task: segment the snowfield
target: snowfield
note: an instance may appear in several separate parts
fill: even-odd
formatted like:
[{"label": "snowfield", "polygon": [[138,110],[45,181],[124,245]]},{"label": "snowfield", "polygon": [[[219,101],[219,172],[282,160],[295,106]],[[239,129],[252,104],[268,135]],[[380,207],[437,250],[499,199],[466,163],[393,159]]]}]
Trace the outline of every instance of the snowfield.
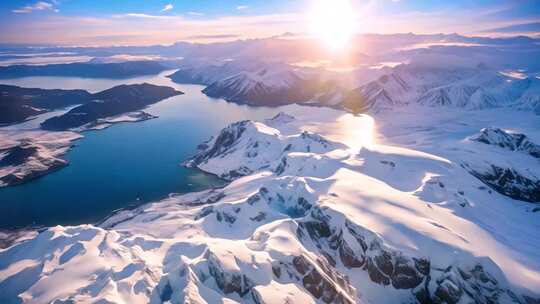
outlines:
[{"label": "snowfield", "polygon": [[[131,210],[120,211],[98,224],[69,227],[55,226],[25,237],[0,251],[0,302],[5,303],[292,303],[537,303],[540,299],[540,206],[533,194],[538,192],[539,160],[532,154],[540,140],[538,117],[533,113],[499,108],[466,112],[458,107],[441,110],[419,106],[399,107],[396,111],[357,116],[333,109],[289,105],[275,118],[260,122],[245,121],[232,124],[201,146],[201,150],[185,163],[232,181],[226,187],[176,196]],[[493,167],[515,169],[513,180],[505,175],[492,182],[485,173]],[[512,199],[516,187],[532,192],[529,200]],[[524,145],[517,133],[525,134],[528,144]]]},{"label": "snowfield", "polygon": [[82,138],[82,135],[74,132],[51,132],[39,130],[16,130],[4,129],[0,131],[0,187],[19,184],[31,179],[36,178],[63,167],[69,163],[61,157],[72,147],[74,140]]}]

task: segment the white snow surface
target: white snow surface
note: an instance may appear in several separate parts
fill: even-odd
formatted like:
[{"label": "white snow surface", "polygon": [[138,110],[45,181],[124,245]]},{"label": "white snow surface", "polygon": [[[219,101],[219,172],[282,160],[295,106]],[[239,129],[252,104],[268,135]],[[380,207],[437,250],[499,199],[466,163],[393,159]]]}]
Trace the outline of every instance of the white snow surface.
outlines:
[{"label": "white snow surface", "polygon": [[[197,165],[204,170],[221,176],[235,169],[243,174],[223,188],[177,196],[115,214],[98,225],[55,226],[0,250],[0,298],[4,302],[47,303],[64,300],[84,303],[255,303],[257,299],[267,303],[324,303],[324,299],[311,292],[298,267],[298,256],[325,280],[347,301],[359,303],[410,303],[416,300],[411,290],[375,283],[364,268],[346,267],[337,253],[331,250],[330,239],[302,237],[297,232],[322,213],[332,231],[341,231],[342,242],[350,243],[354,253],[363,249],[353,241],[356,232],[369,244],[369,255],[384,250],[395,255],[429,259],[433,285],[449,265],[468,271],[480,264],[496,281],[498,288],[511,290],[523,304],[522,295],[540,298],[540,222],[534,204],[511,199],[488,188],[460,166],[462,162],[479,159],[512,162],[538,169],[538,160],[523,154],[467,140],[486,126],[494,126],[526,134],[534,142],[539,143],[538,117],[531,113],[494,109],[475,111],[456,109],[437,111],[424,107],[402,107],[393,112],[357,116],[333,109],[291,105],[284,108],[285,113],[264,122],[246,122],[223,129],[237,137]],[[323,251],[337,260],[335,266],[316,261],[324,260]],[[507,294],[502,292],[496,302],[513,303]],[[455,283],[441,279],[439,283],[449,288]],[[207,152],[216,144],[217,136],[208,143]],[[463,294],[460,303],[474,300]],[[348,276],[344,283],[338,278]]]},{"label": "white snow surface", "polygon": [[114,124],[128,122],[138,122],[151,119],[157,118],[157,116],[152,115],[143,111],[135,111],[133,112],[129,112],[118,115],[98,119],[92,122],[86,124],[80,127],[69,129],[72,131],[77,132],[81,132],[91,130],[100,130],[108,128]]},{"label": "white snow surface", "polygon": [[52,168],[67,164],[68,162],[61,158],[72,146],[72,142],[83,137],[76,132],[53,132],[38,130],[20,130],[4,128],[0,130],[0,159],[3,159],[6,155],[9,148],[20,146],[36,148],[37,152],[31,156],[23,163],[16,165],[0,166],[0,187],[7,186],[6,182],[2,181],[3,178],[10,175],[23,179],[29,176],[46,172]]},{"label": "white snow surface", "polygon": [[[461,108],[472,110],[499,107],[512,107],[540,114],[539,104],[540,80],[534,77],[517,78],[507,74],[483,66],[473,67],[450,67],[444,68],[411,64],[404,64],[394,68],[387,74],[382,76],[375,80],[363,85],[352,91],[357,94],[356,103],[364,103],[362,107],[373,113],[383,110],[392,110],[398,106],[416,104],[433,107],[441,107]],[[351,108],[351,103],[344,105]]]}]

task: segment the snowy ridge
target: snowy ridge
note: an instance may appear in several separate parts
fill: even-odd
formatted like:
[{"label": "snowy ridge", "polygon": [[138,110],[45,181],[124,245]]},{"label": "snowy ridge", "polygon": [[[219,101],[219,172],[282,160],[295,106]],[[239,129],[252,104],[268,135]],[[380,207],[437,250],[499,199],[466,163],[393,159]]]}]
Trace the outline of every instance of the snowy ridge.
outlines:
[{"label": "snowy ridge", "polygon": [[451,107],[472,110],[507,106],[527,110],[538,111],[538,99],[540,95],[540,91],[537,79],[533,77],[517,78],[480,66],[476,68],[449,68],[421,67],[414,65],[402,65],[393,69],[390,73],[351,91],[343,100],[343,107],[356,112],[378,112],[382,110],[390,110],[398,106],[410,104],[419,104],[434,107]]},{"label": "snowy ridge", "polygon": [[224,79],[214,82],[203,90],[203,93],[211,97],[216,97],[223,98],[229,101],[253,105],[274,106],[298,102],[304,102],[310,100],[314,95],[318,85],[319,80],[305,72],[286,66],[273,66],[260,69],[254,72],[248,71],[244,71]]},{"label": "snowy ridge", "polygon": [[389,110],[396,106],[405,105],[410,98],[409,96],[413,95],[412,89],[399,75],[391,74],[382,76],[377,80],[360,87],[350,92],[345,98],[343,102],[345,108],[352,110],[355,112],[363,112],[369,110],[376,112],[384,109]]},{"label": "snowy ridge", "polygon": [[208,86],[202,91],[210,97],[223,98],[232,102],[261,106],[277,106],[295,103],[315,104],[347,109],[354,112],[368,112],[375,113],[409,105],[419,104],[432,107],[448,107],[472,110],[500,107],[512,107],[540,114],[540,81],[537,77],[524,75],[516,76],[516,72],[505,72],[482,64],[438,66],[434,63],[413,62],[408,64],[401,64],[392,68],[376,69],[360,68],[363,80],[358,83],[362,85],[350,83],[356,72],[349,72],[347,76],[322,69],[301,67],[272,62],[263,62],[249,58],[248,59],[214,64],[204,61],[200,63],[188,63],[170,77],[177,82],[200,83]]},{"label": "snowy ridge", "polygon": [[423,105],[434,106],[446,106],[459,107],[467,109],[475,109],[491,108],[497,106],[497,100],[480,87],[463,85],[464,86],[457,85],[449,86],[432,89],[421,96],[418,100],[419,103]]},{"label": "snowy ridge", "polygon": [[470,140],[479,142],[490,145],[495,145],[508,150],[524,152],[536,158],[540,158],[540,146],[531,141],[525,134],[518,133],[508,132],[499,128],[489,127],[481,130],[480,133],[470,137]]},{"label": "snowy ridge", "polygon": [[[537,159],[540,158],[540,147],[531,141],[525,134],[508,132],[498,128],[489,127],[483,129],[478,133],[468,138],[470,141],[485,144],[484,153],[474,156],[469,159],[463,161],[464,167],[472,174],[481,180],[496,191],[514,198],[526,201],[540,203],[540,164]],[[504,158],[498,157],[495,158],[487,156],[501,148],[508,151],[498,151],[507,155]]]},{"label": "snowy ridge", "polygon": [[540,79],[537,77],[534,78],[527,78],[521,82],[523,82],[523,87],[527,87],[525,91],[516,102],[516,106],[520,109],[525,110],[529,110],[533,111],[540,116]]},{"label": "snowy ridge", "polygon": [[209,62],[205,60],[185,60],[179,69],[174,73],[168,76],[169,78],[178,83],[191,83],[209,85],[215,82],[232,76],[242,71],[253,72],[268,67],[268,64],[257,60],[248,60],[230,61],[214,63],[215,62]]},{"label": "snowy ridge", "polygon": [[[498,193],[486,191],[485,186],[457,163],[435,155],[408,149],[370,142],[372,120],[367,116],[355,116],[331,109],[288,106],[286,112],[264,122],[240,122],[227,127],[204,147],[189,163],[233,180],[227,187],[171,197],[159,202],[120,212],[97,226],[53,227],[0,252],[0,295],[2,299],[41,303],[55,301],[134,303],[287,303],[534,303],[540,296],[540,259],[537,242],[540,238],[537,214],[527,211],[530,203],[516,201]],[[468,149],[481,148],[488,145],[474,143]]]},{"label": "snowy ridge", "polygon": [[[185,164],[189,166],[197,167],[207,172],[215,174],[224,179],[231,179],[250,174],[264,168],[272,168],[277,166],[277,170],[283,170],[283,162],[274,164],[283,155],[294,152],[323,153],[344,147],[342,144],[331,142],[318,135],[305,131],[300,134],[288,135],[283,135],[279,130],[258,122],[242,121],[231,125],[221,131],[219,135],[206,144],[200,152]],[[293,118],[283,113],[266,122],[271,125],[288,123]],[[225,156],[228,161],[222,161]]]}]

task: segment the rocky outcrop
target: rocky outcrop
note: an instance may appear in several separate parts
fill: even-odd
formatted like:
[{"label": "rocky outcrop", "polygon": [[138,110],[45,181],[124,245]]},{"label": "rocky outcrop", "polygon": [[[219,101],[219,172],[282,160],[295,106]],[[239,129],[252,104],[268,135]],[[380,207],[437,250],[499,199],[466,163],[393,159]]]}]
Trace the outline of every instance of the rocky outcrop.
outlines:
[{"label": "rocky outcrop", "polygon": [[540,202],[540,164],[537,159],[540,159],[540,146],[531,141],[525,134],[511,132],[498,128],[490,127],[482,129],[479,133],[467,138],[479,152],[468,153],[472,158],[463,160],[462,165],[468,172],[499,193],[515,199],[530,202]]},{"label": "rocky outcrop", "polygon": [[540,179],[531,174],[527,174],[520,172],[513,168],[504,167],[500,167],[494,164],[479,167],[478,165],[472,166],[468,163],[463,163],[463,167],[473,175],[496,191],[502,194],[518,200],[521,200],[531,202],[540,202]]},{"label": "rocky outcrop", "polygon": [[[279,171],[285,169],[284,164],[280,164],[288,154],[296,152],[319,153],[327,152],[344,146],[343,145],[330,141],[319,135],[304,131],[299,134],[288,136],[282,134],[278,130],[261,123],[249,121],[241,121],[230,125],[223,129],[217,137],[213,138],[198,148],[202,149],[183,164],[189,167],[197,167],[227,180],[231,180],[265,169]],[[284,115],[277,115],[275,119],[285,119]],[[223,157],[231,161],[222,162]],[[220,166],[214,165],[220,161]],[[293,117],[287,117],[289,121]]]},{"label": "rocky outcrop", "polygon": [[250,291],[254,284],[246,275],[239,272],[232,272],[225,269],[221,263],[219,258],[215,254],[208,250],[205,256],[208,263],[208,272],[210,276],[214,279],[218,287],[223,293],[227,294],[232,293],[236,293],[240,296],[244,296]]},{"label": "rocky outcrop", "polygon": [[194,167],[214,157],[218,156],[223,155],[229,151],[232,147],[239,139],[246,129],[247,126],[253,122],[247,121],[241,121],[232,124],[222,130],[216,138],[211,140],[207,143],[199,145],[200,151],[196,155],[186,162],[186,165],[190,167]]},{"label": "rocky outcrop", "polygon": [[273,273],[277,281],[287,281],[292,280],[297,282],[304,288],[316,299],[324,303],[336,303],[351,304],[356,303],[356,290],[351,284],[346,276],[340,273],[323,259],[317,259],[314,261],[305,255],[293,256],[291,262],[276,262],[272,267]]},{"label": "rocky outcrop", "polygon": [[531,141],[525,134],[519,133],[509,132],[499,128],[490,127],[482,129],[477,135],[469,137],[469,140],[491,145],[497,146],[506,150],[523,152],[536,158],[540,158],[540,146]]},{"label": "rocky outcrop", "polygon": [[[418,303],[426,304],[439,303],[503,303],[507,301],[511,303],[527,303],[525,298],[516,296],[504,282],[499,282],[489,273],[485,269],[481,263],[470,265],[449,265],[443,268],[432,266],[428,257],[410,256],[387,247],[379,237],[367,229],[359,226],[343,216],[325,208],[316,207],[312,210],[309,216],[300,221],[297,233],[299,238],[303,242],[312,242],[326,262],[334,267],[340,263],[348,269],[358,269],[367,272],[370,280],[377,284],[410,291]],[[334,226],[330,223],[343,222],[344,226]],[[493,263],[484,261],[492,267]]]}]

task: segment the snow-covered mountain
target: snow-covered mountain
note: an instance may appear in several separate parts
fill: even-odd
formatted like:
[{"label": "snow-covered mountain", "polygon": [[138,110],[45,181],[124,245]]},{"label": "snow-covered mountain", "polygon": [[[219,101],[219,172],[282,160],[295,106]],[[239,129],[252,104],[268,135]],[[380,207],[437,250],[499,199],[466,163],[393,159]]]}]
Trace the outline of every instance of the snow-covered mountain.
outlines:
[{"label": "snow-covered mountain", "polygon": [[184,83],[208,85],[241,72],[254,72],[260,69],[272,66],[260,60],[245,59],[241,60],[222,61],[218,62],[202,59],[185,59],[182,63],[179,69],[172,74],[168,76],[173,81],[179,83]]},{"label": "snow-covered mountain", "polygon": [[516,78],[494,70],[481,66],[474,68],[445,68],[420,66],[412,65],[401,65],[393,69],[390,73],[357,88],[349,92],[343,100],[343,107],[356,112],[363,112],[367,111],[376,112],[410,104],[419,104],[434,107],[453,107],[473,110],[497,107],[515,107],[526,110],[538,111],[538,98],[540,91],[539,79],[532,77]]},{"label": "snow-covered mountain", "polygon": [[[253,105],[274,106],[295,103],[306,103],[344,108],[356,112],[377,112],[407,105],[416,104],[433,107],[450,107],[474,110],[497,107],[515,107],[519,109],[540,113],[540,78],[521,76],[517,77],[512,74],[491,69],[481,64],[475,67],[443,67],[415,64],[404,64],[384,69],[385,73],[381,77],[379,70],[362,69],[363,74],[373,73],[371,80],[351,90],[342,84],[344,78],[354,78],[353,74],[346,76],[333,74],[323,70],[300,68],[284,64],[262,62],[254,60],[237,61],[216,65],[202,63],[196,68],[181,69],[170,77],[174,80],[180,82],[198,83],[208,85],[202,92],[212,97],[223,98],[229,101]],[[362,76],[367,80],[371,76]]]},{"label": "snow-covered mountain", "polygon": [[230,101],[244,104],[266,106],[277,106],[286,104],[306,102],[313,98],[320,90],[321,80],[315,75],[287,66],[286,67],[279,66],[263,68],[254,72],[244,71],[213,83],[204,89],[202,92],[211,97],[221,98]]},{"label": "snow-covered mountain", "polygon": [[524,110],[530,110],[539,115],[540,115],[540,80],[537,75],[537,77],[531,77],[524,79],[521,83],[524,91],[516,101],[515,103],[518,108]]},{"label": "snow-covered mountain", "polygon": [[[525,134],[508,132],[499,128],[490,127],[482,129],[479,133],[467,138],[471,141],[480,143],[490,146],[487,148],[503,149],[514,153],[509,153],[503,158],[494,158],[486,157],[489,153],[484,153],[477,158],[463,162],[463,166],[472,174],[497,191],[505,195],[521,200],[540,203],[540,170],[537,159],[540,158],[540,146],[532,142]],[[517,152],[522,152],[517,155],[513,155]]]},{"label": "snow-covered mountain", "polygon": [[377,111],[385,109],[390,109],[397,106],[406,104],[411,98],[410,96],[415,94],[412,87],[399,75],[393,74],[388,75],[383,75],[378,79],[351,91],[345,98],[343,102],[344,107],[355,112],[364,112],[368,110]]},{"label": "snow-covered mountain", "polygon": [[469,140],[480,142],[485,144],[498,146],[507,150],[524,152],[536,158],[540,158],[540,145],[533,142],[524,134],[505,131],[499,128],[487,127],[489,128],[484,128],[477,134],[470,137]]},{"label": "snow-covered mountain", "polygon": [[[539,225],[533,203],[514,200],[488,188],[457,161],[417,150],[374,142],[373,118],[365,115],[356,116],[337,110],[292,105],[284,108],[285,113],[263,122],[244,121],[230,125],[203,146],[187,164],[232,180],[226,187],[176,196],[132,210],[120,211],[98,225],[57,226],[29,235],[0,252],[0,298],[9,301],[37,302],[194,303],[536,303],[540,297]],[[484,149],[498,149],[489,153],[510,153],[536,160],[527,154],[461,138],[461,146],[469,152],[456,154],[470,161],[473,151],[485,156]],[[427,140],[429,136],[407,129],[405,135]],[[403,129],[387,125],[395,133]]]}]

